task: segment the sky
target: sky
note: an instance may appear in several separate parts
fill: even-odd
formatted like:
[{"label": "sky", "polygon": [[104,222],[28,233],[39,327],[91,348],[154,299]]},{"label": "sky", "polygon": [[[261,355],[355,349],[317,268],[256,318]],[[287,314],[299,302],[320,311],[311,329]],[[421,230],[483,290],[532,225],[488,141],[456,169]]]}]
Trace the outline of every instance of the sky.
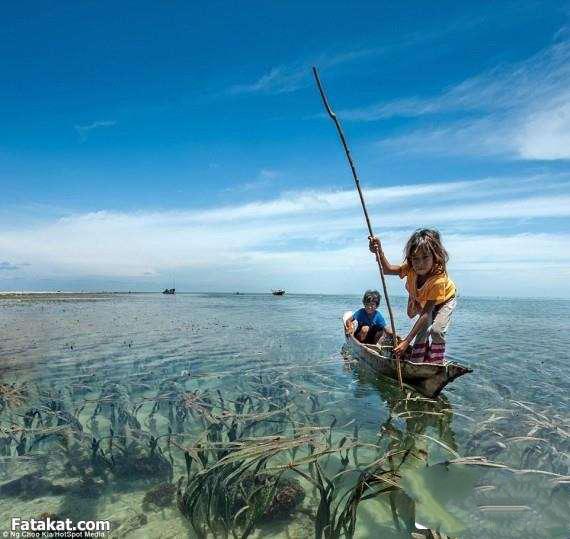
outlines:
[{"label": "sky", "polygon": [[[179,292],[266,292],[275,287],[298,293],[349,294],[380,286],[377,265],[368,250],[367,231],[352,177],[334,126],[325,113],[310,72],[316,64],[332,105],[342,124],[355,160],[374,229],[392,263],[400,262],[405,241],[417,227],[437,227],[450,256],[449,272],[463,296],[570,298],[570,1],[504,1],[488,2],[426,1],[319,2],[112,2],[100,0],[77,2],[21,2],[5,6],[0,34],[0,194],[0,290],[108,290],[159,291],[174,284]],[[403,282],[393,277],[388,281],[391,294],[404,294]]]}]

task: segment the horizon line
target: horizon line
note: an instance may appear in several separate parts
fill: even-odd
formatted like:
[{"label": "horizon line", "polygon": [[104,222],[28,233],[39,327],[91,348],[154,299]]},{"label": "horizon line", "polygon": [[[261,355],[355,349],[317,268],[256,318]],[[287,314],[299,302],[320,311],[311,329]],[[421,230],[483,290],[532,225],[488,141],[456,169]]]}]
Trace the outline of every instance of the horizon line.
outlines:
[{"label": "horizon line", "polygon": [[[71,291],[67,290],[47,291],[18,290],[20,291],[0,291],[0,299],[5,299],[1,296],[50,295],[56,295],[61,294],[82,296],[80,295],[108,294],[117,295],[122,294],[126,295],[133,294],[158,294],[163,295],[162,291],[119,290],[91,290]],[[539,300],[562,301],[570,301],[570,297],[540,296],[507,296],[485,295],[459,295],[458,299],[514,300]],[[273,295],[271,291],[263,292],[225,291],[188,291],[180,292],[176,291],[175,295],[197,295],[201,294],[224,295]],[[279,297],[296,296],[353,296],[360,297],[361,293],[350,292],[346,293],[302,292],[286,292],[286,295]],[[408,298],[406,294],[390,294],[390,297],[397,298]]]}]

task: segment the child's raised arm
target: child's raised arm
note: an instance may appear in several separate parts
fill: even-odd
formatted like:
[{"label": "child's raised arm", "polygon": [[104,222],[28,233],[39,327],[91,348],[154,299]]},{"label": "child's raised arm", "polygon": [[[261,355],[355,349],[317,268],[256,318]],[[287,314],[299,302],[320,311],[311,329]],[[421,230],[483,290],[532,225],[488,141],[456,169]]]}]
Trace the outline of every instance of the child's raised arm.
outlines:
[{"label": "child's raised arm", "polygon": [[388,262],[383,252],[380,240],[377,236],[370,236],[369,239],[369,248],[371,252],[375,254],[377,250],[378,251],[383,270],[385,274],[390,275],[399,275],[401,267],[400,265],[393,265]]}]

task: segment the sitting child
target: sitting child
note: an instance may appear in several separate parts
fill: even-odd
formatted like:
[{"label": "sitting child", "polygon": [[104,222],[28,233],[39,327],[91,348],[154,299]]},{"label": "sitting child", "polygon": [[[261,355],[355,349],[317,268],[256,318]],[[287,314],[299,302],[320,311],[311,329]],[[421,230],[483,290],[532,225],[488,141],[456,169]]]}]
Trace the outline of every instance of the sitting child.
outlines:
[{"label": "sitting child", "polygon": [[368,344],[376,344],[385,333],[391,335],[391,331],[387,326],[386,322],[382,315],[377,311],[381,300],[381,296],[379,292],[375,290],[367,290],[362,299],[364,307],[358,310],[345,320],[345,324],[347,332],[352,332],[353,326],[353,321],[357,321],[358,324],[354,332],[354,336],[358,341]]}]

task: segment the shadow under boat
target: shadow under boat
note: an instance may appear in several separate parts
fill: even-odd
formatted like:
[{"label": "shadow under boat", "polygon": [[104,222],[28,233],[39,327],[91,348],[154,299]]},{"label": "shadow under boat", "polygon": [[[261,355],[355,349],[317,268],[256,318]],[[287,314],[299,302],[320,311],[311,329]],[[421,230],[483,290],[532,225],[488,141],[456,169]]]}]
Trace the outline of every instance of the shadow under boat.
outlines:
[{"label": "shadow under boat", "polygon": [[[423,395],[430,398],[436,398],[447,385],[459,377],[473,371],[469,368],[455,362],[446,362],[442,364],[428,363],[415,363],[404,359],[400,362],[403,382],[415,389]],[[369,372],[372,376],[383,375],[393,379],[397,379],[397,364],[393,352],[393,343],[391,338],[385,338],[377,344],[364,344],[360,342],[350,333],[345,331],[346,342],[343,348],[343,357],[352,357],[359,369]],[[350,313],[345,313],[343,320],[343,329],[347,317]]]}]

